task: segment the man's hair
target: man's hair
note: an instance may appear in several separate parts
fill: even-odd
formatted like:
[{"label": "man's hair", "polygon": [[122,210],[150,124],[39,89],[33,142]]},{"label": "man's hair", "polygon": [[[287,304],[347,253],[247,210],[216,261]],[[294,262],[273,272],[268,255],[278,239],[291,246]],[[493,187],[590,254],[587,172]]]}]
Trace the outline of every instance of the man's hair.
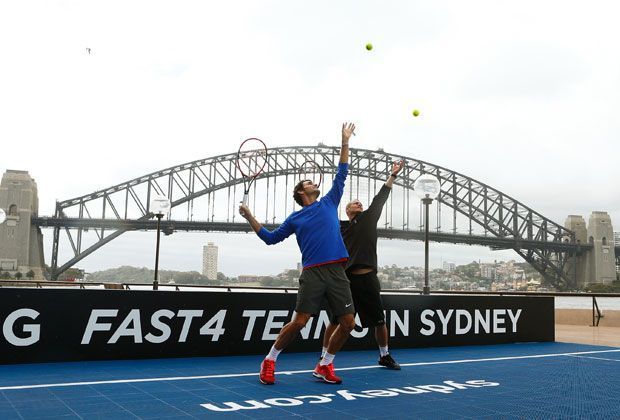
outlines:
[{"label": "man's hair", "polygon": [[301,194],[297,191],[303,191],[303,184],[309,180],[300,180],[295,186],[293,192],[293,197],[296,203],[301,206],[303,207],[303,201],[301,197]]},{"label": "man's hair", "polygon": [[345,208],[345,212],[348,212],[352,204],[358,202],[361,204],[361,201],[358,199],[354,199],[346,204]]}]

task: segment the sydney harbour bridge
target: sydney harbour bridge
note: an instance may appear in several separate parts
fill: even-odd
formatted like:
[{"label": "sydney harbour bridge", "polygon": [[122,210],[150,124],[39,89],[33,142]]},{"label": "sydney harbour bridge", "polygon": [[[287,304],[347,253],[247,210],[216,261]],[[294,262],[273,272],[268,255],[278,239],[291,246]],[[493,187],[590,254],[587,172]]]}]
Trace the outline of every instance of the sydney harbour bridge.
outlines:
[{"label": "sydney harbour bridge", "polygon": [[[429,226],[431,241],[486,246],[492,249],[512,249],[541,273],[547,283],[562,289],[575,287],[583,276],[584,263],[579,261],[595,246],[592,237],[588,240],[577,232],[553,221],[507,194],[461,173],[427,162],[378,150],[350,149],[350,171],[340,209],[341,219],[345,218],[344,207],[349,200],[357,198],[368,204],[386,179],[393,161],[405,159],[405,168],[397,179],[379,222],[379,237],[403,240],[423,240],[424,233],[422,205],[412,189],[415,179],[422,174],[432,174],[440,180],[441,192],[431,207],[433,216]],[[128,231],[155,229],[156,221],[150,208],[151,198],[157,195],[167,196],[171,202],[171,211],[160,225],[165,234],[177,231],[231,232],[251,232],[248,223],[236,213],[243,191],[243,178],[236,165],[236,152],[198,160],[157,171],[93,193],[58,202],[53,217],[39,217],[33,212],[31,223],[33,227],[53,228],[53,244],[51,266],[53,280],[84,258]],[[268,149],[266,166],[250,190],[250,206],[258,219],[271,229],[281,223],[290,212],[299,208],[292,198],[291,190],[298,180],[298,169],[305,160],[315,160],[325,171],[324,192],[330,187],[339,156],[339,148],[321,145],[315,146],[279,147]],[[59,247],[70,247],[72,257],[66,261],[59,261]],[[620,254],[620,248],[612,245],[613,259]]]}]

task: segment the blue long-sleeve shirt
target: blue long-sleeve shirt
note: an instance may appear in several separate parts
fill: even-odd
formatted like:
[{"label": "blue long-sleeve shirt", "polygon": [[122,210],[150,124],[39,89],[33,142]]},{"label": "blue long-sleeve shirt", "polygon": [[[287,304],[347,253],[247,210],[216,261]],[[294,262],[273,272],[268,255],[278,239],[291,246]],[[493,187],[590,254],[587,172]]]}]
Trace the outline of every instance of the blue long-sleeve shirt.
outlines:
[{"label": "blue long-sleeve shirt", "polygon": [[348,254],[340,232],[340,224],[338,216],[338,207],[343,193],[344,185],[348,172],[348,163],[340,163],[330,191],[321,199],[316,201],[312,204],[290,214],[282,224],[275,231],[270,231],[263,227],[257,234],[268,246],[281,242],[295,232],[298,245],[302,254],[302,266],[306,268],[331,262],[347,260]]}]

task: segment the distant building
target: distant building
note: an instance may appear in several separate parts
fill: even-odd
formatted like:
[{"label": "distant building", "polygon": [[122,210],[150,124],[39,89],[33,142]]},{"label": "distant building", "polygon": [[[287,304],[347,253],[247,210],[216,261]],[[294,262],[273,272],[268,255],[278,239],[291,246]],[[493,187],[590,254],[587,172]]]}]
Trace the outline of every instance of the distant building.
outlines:
[{"label": "distant building", "polygon": [[217,272],[218,252],[218,248],[213,242],[209,242],[206,246],[203,246],[203,269],[202,274],[206,276],[210,280],[217,280]]},{"label": "distant building", "polygon": [[481,264],[479,265],[480,269],[480,276],[483,278],[490,279],[494,279],[496,274],[496,269],[494,264]]},{"label": "distant building", "polygon": [[443,270],[449,272],[449,273],[454,271],[456,268],[456,267],[455,263],[445,262],[444,260],[443,265]]}]

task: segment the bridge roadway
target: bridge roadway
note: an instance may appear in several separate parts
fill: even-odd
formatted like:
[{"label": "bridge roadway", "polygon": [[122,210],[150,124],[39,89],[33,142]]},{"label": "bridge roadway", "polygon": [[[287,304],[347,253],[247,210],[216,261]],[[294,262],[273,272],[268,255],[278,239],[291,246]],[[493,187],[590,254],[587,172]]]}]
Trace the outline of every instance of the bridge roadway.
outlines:
[{"label": "bridge roadway", "polygon": [[[579,254],[592,248],[591,244],[573,244],[566,242],[551,242],[503,237],[451,233],[446,232],[429,231],[429,240],[433,242],[475,245],[486,246],[496,250],[505,249],[545,249],[550,251],[575,253]],[[55,227],[112,230],[122,229],[127,231],[132,230],[156,230],[157,221],[150,219],[130,220],[38,217],[32,219],[32,224],[44,228],[51,228]],[[248,233],[252,231],[248,223],[244,222],[218,222],[161,220],[161,231],[168,235],[176,231],[233,232]],[[424,231],[418,230],[392,229],[384,229],[378,228],[378,234],[380,238],[389,239],[412,240],[424,241]],[[264,227],[271,230],[277,228],[279,224],[264,223]],[[615,246],[616,255],[620,255],[620,246]]]}]

